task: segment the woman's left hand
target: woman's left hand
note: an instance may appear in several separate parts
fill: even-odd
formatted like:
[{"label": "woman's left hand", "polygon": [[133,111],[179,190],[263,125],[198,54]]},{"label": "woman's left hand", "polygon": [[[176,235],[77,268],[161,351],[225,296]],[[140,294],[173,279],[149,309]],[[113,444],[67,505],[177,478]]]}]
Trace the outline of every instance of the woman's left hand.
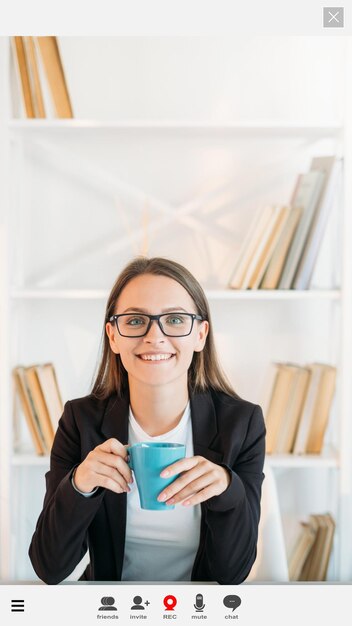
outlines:
[{"label": "woman's left hand", "polygon": [[229,472],[225,468],[214,463],[201,456],[195,456],[182,459],[165,468],[159,476],[167,478],[173,475],[182,473],[179,477],[161,492],[158,497],[158,501],[164,502],[168,505],[175,504],[181,502],[185,506],[195,505],[205,501],[214,496],[219,495],[226,490],[230,483],[231,478]]}]

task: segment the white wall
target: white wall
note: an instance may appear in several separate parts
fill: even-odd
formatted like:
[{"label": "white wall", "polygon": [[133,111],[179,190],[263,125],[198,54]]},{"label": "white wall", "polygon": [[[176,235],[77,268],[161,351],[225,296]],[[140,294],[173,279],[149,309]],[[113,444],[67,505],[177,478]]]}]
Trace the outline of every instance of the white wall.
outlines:
[{"label": "white wall", "polygon": [[341,117],[341,95],[344,37],[273,37],[267,36],[230,38],[193,37],[157,38],[60,38],[60,44],[76,116],[109,119],[119,118],[207,120],[219,121],[264,118],[275,120],[304,121],[308,118],[317,122]]}]

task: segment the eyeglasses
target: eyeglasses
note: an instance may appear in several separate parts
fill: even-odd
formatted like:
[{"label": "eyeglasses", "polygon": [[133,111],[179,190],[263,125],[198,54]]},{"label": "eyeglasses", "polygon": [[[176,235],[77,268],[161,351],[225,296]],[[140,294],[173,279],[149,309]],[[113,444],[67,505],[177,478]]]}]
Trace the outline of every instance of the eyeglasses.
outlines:
[{"label": "eyeglasses", "polygon": [[173,312],[164,314],[154,315],[135,313],[129,313],[114,315],[109,318],[109,322],[115,322],[120,335],[126,337],[144,337],[148,332],[154,319],[156,320],[163,334],[167,336],[178,337],[188,336],[192,331],[194,320],[203,321],[203,317],[192,313],[186,313]]}]

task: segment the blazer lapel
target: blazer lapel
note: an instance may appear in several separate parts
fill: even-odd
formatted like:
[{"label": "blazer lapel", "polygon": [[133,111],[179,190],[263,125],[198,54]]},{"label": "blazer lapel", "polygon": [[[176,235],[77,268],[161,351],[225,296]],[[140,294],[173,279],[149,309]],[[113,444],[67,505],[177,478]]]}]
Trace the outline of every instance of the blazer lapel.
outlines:
[{"label": "blazer lapel", "polygon": [[128,392],[121,398],[114,394],[108,400],[101,424],[101,431],[106,438],[117,438],[122,444],[127,444],[128,432],[129,397]]},{"label": "blazer lapel", "polygon": [[194,455],[200,455],[215,463],[221,463],[223,459],[223,453],[217,451],[214,445],[214,439],[216,439],[218,432],[216,415],[213,401],[210,391],[190,395],[191,412],[193,435]]},{"label": "blazer lapel", "polygon": [[[117,580],[121,580],[124,554],[125,537],[127,498],[127,493],[118,494],[110,490],[106,490],[104,501],[106,512],[110,527],[116,566],[116,572]],[[109,399],[101,424],[101,431],[106,439],[115,438],[123,444],[128,444],[128,425],[129,403],[129,394],[127,393],[121,398],[114,394]]]}]

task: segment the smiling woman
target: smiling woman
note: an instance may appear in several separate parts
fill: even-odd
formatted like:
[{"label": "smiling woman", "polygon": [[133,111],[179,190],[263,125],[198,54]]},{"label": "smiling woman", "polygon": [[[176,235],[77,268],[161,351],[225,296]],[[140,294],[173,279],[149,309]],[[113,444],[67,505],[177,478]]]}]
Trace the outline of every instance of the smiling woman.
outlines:
[{"label": "smiling woman", "polygon": [[[81,580],[174,581],[216,581],[223,584],[238,584],[247,577],[255,560],[256,552],[265,448],[265,428],[261,408],[237,396],[218,364],[208,303],[203,290],[192,274],[181,265],[168,259],[139,257],[130,262],[117,278],[108,299],[104,324],[102,357],[91,394],[66,403],[51,452],[51,470],[46,474],[47,488],[44,503],[29,550],[31,561],[38,576],[47,583],[57,583],[68,577],[89,547],[90,562]],[[161,510],[146,510],[141,507],[126,448],[139,442],[179,444],[185,447],[186,457],[159,467],[157,477],[165,480],[164,486],[154,499],[167,505]]]}]

